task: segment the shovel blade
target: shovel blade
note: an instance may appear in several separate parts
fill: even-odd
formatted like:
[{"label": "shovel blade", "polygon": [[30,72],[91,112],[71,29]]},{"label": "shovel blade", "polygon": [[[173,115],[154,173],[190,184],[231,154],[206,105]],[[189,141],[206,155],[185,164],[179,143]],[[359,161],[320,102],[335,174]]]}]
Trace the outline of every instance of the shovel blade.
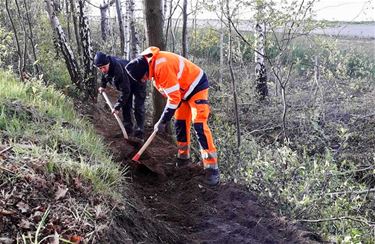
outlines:
[{"label": "shovel blade", "polygon": [[132,161],[139,163],[141,162],[139,160],[141,155],[138,153],[137,153],[133,156]]}]

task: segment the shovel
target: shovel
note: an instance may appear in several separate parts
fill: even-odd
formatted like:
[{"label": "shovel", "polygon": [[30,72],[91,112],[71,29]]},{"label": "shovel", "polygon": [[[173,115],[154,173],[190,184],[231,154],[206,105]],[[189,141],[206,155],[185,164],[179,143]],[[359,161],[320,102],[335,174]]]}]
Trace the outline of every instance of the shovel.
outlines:
[{"label": "shovel", "polygon": [[137,153],[133,156],[132,160],[138,163],[140,163],[139,159],[140,159],[141,156],[146,149],[149,145],[156,135],[158,131],[159,130],[154,130],[152,134],[149,137],[145,143]]},{"label": "shovel", "polygon": [[[128,140],[128,136],[126,131],[121,120],[117,114],[115,112],[114,115],[120,127],[122,132],[125,139]],[[111,110],[112,112],[113,108],[112,105],[106,93],[103,90],[102,94],[107,103]]]},{"label": "shovel", "polygon": [[136,162],[138,166],[142,166],[145,167],[152,172],[163,178],[164,176],[165,178],[165,173],[161,166],[157,164],[153,163],[141,163],[139,160],[141,156],[146,149],[150,144],[155,137],[158,131],[157,129],[153,131],[153,132],[149,137],[145,143],[137,153],[133,156],[132,161]]}]

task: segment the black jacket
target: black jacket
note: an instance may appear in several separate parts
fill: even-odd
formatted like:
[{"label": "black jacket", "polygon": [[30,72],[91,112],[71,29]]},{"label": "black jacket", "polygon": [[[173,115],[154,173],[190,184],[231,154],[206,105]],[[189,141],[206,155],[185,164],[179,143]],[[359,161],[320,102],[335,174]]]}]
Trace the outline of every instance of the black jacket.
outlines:
[{"label": "black jacket", "polygon": [[125,105],[125,103],[128,99],[131,93],[130,88],[130,82],[136,82],[126,73],[125,67],[129,62],[129,61],[113,56],[108,56],[110,61],[109,70],[107,74],[102,75],[101,87],[106,88],[108,82],[109,82],[118,89],[121,93],[116,104],[114,106],[115,109],[118,110]]}]

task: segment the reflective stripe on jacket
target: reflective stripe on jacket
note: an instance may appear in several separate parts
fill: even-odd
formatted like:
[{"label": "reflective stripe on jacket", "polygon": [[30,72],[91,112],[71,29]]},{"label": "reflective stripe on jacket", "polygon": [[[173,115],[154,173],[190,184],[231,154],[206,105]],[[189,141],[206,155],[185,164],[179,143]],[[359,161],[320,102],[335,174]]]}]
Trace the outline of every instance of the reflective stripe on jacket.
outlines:
[{"label": "reflective stripe on jacket", "polygon": [[168,98],[164,112],[173,111],[171,117],[168,113],[166,120],[169,120],[173,115],[181,100],[185,100],[198,91],[208,88],[208,83],[207,79],[202,79],[204,73],[202,69],[182,56],[170,52],[162,51],[156,47],[150,47],[140,54],[146,56],[153,55],[149,63],[149,79],[154,79],[153,85],[164,95]]}]

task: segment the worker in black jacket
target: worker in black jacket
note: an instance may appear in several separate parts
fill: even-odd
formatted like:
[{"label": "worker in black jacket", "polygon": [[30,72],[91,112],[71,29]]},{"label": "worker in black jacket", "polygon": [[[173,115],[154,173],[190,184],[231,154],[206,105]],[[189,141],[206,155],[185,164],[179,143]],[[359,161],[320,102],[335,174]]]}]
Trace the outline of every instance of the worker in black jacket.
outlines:
[{"label": "worker in black jacket", "polygon": [[[137,82],[128,75],[125,68],[129,61],[113,56],[109,56],[102,52],[97,52],[94,59],[95,66],[99,69],[102,74],[102,80],[99,88],[99,92],[105,91],[108,81],[121,92],[117,102],[114,106],[112,113],[118,114],[120,109],[122,108],[124,126],[127,132],[130,136],[134,136],[142,140],[144,136],[144,129],[145,111],[144,104],[146,96],[146,84],[141,82]],[[134,127],[132,122],[131,113],[133,105],[133,95],[134,97],[134,115],[136,122],[136,126]]]}]

